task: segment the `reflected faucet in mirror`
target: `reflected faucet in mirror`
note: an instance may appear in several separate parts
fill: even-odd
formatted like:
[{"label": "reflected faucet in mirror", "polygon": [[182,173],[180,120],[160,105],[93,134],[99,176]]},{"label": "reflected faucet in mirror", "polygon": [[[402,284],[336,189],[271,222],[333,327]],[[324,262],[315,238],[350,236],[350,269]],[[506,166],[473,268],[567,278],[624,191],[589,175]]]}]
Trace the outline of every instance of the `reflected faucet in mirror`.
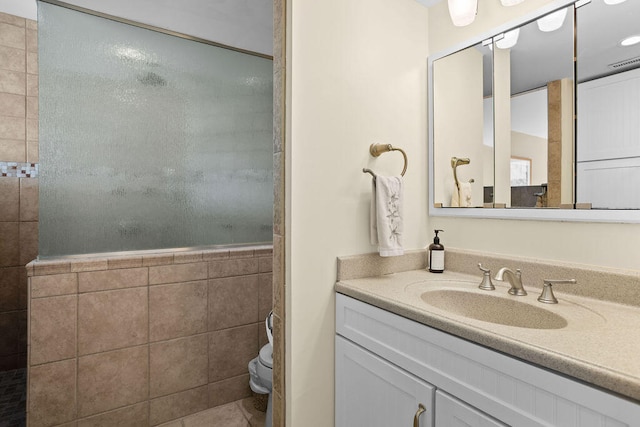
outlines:
[{"label": "reflected faucet in mirror", "polygon": [[461,165],[467,165],[471,162],[469,158],[465,158],[451,157],[451,166],[453,170],[453,174],[455,183],[455,187],[452,194],[451,207],[468,207],[472,206],[471,197],[471,188],[470,184],[474,182],[473,178],[466,182],[459,182],[457,174],[457,167]]}]

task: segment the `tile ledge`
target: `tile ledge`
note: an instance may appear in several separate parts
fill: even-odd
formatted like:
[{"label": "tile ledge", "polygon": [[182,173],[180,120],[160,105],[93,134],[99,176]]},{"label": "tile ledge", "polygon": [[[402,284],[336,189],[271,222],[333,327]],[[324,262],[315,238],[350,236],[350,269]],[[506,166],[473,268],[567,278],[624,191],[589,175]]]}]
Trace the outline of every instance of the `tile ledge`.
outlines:
[{"label": "tile ledge", "polygon": [[[26,265],[27,276],[36,276],[87,271],[112,270],[132,267],[133,265],[142,267],[161,265],[168,265],[224,259],[240,255],[248,257],[257,257],[272,254],[272,245],[261,245],[255,245],[224,247],[201,247],[185,249],[178,248],[141,251],[102,253],[64,256],[33,260]],[[129,261],[132,265],[127,265]]]}]

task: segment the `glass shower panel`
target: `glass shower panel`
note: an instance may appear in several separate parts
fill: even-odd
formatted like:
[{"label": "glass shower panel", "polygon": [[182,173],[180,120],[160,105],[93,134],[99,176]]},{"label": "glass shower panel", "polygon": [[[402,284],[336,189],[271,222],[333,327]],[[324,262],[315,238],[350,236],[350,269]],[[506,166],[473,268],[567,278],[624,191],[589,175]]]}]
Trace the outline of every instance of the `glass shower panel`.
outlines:
[{"label": "glass shower panel", "polygon": [[272,60],[169,35],[39,2],[40,128],[40,257],[91,253],[268,242],[272,240],[273,172],[272,123]]}]

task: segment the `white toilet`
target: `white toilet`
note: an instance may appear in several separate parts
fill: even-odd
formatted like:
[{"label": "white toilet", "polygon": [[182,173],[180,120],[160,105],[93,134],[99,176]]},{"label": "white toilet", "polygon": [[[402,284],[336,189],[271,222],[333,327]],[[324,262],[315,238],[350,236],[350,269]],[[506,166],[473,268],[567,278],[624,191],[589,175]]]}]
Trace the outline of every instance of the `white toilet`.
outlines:
[{"label": "white toilet", "polygon": [[248,367],[250,378],[250,387],[255,393],[262,394],[268,394],[268,399],[265,424],[265,427],[272,427],[272,384],[273,348],[272,319],[273,313],[271,312],[265,320],[266,330],[269,342],[260,349],[258,356],[249,362]]}]

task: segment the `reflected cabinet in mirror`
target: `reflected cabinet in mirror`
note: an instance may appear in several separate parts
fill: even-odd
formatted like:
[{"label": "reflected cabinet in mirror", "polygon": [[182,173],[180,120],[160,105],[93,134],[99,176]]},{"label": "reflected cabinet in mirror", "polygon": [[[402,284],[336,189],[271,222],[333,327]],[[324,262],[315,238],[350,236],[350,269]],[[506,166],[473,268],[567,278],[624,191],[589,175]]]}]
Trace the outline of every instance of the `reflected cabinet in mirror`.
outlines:
[{"label": "reflected cabinet in mirror", "polygon": [[590,204],[595,209],[640,209],[640,117],[640,0],[629,0],[613,5],[606,4],[604,0],[593,0],[588,4],[577,9],[577,124],[576,171],[577,175],[576,186],[577,202]]},{"label": "reflected cabinet in mirror", "polygon": [[[559,0],[532,14],[482,35],[467,47],[429,57],[430,157],[430,214],[435,215],[640,222],[640,212],[626,212],[621,210],[640,209],[640,192],[635,190],[640,184],[640,39],[640,0],[618,2],[598,0],[574,2]],[[486,209],[447,209],[461,207]]]}]

